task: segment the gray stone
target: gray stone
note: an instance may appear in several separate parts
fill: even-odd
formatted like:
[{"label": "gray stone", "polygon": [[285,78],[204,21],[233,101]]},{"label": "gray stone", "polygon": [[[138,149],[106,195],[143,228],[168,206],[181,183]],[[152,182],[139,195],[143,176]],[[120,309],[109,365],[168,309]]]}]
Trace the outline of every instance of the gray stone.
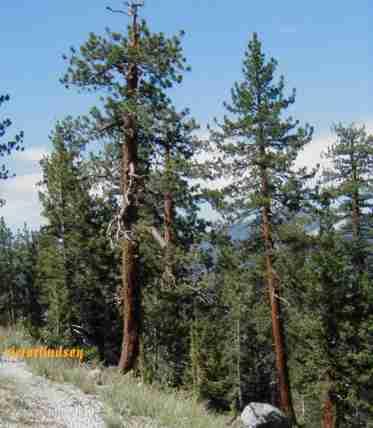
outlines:
[{"label": "gray stone", "polygon": [[269,404],[263,403],[251,403],[246,406],[241,416],[241,420],[244,428],[290,428],[290,424],[287,418],[280,410],[273,406]]}]

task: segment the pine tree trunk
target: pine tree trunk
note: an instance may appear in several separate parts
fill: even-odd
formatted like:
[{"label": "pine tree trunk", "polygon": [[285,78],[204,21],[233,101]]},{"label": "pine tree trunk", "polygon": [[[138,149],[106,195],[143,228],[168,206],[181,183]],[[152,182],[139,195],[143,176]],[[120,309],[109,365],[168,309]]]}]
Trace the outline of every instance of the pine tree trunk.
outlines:
[{"label": "pine tree trunk", "polygon": [[358,193],[356,190],[353,194],[352,199],[352,222],[353,238],[356,242],[359,238],[360,234],[360,217],[358,199]]},{"label": "pine tree trunk", "polygon": [[[122,245],[122,279],[124,310],[124,324],[122,353],[119,364],[120,369],[126,372],[134,368],[135,363],[139,354],[139,344],[141,313],[141,296],[140,285],[138,275],[138,243],[134,240],[124,238]],[[123,187],[124,192],[127,192],[129,185],[129,174],[130,166],[132,163],[132,170],[136,172],[136,143],[133,138],[128,138],[123,147],[124,168]],[[126,231],[133,231],[137,218],[137,209],[132,203],[126,210],[124,222]]]},{"label": "pine tree trunk", "polygon": [[165,229],[165,240],[168,247],[173,241],[173,231],[174,213],[172,192],[170,190],[170,184],[169,182],[172,178],[169,173],[170,165],[170,148],[169,143],[167,140],[165,151],[165,165],[166,173],[165,171],[166,176],[167,184],[166,183],[167,188],[164,195],[164,207]]},{"label": "pine tree trunk", "polygon": [[[364,256],[361,251],[360,245],[361,231],[361,210],[359,198],[359,191],[356,187],[352,193],[352,208],[351,212],[352,230],[352,234],[353,240],[356,246],[353,257],[353,264],[357,271],[361,275],[364,271],[365,263]],[[352,168],[352,181],[355,186],[357,186],[359,182],[359,178],[354,155],[354,148],[350,156],[350,160]]]},{"label": "pine tree trunk", "polygon": [[15,325],[16,321],[15,312],[15,300],[14,291],[13,289],[14,285],[10,280],[9,282],[10,285],[9,290],[9,311],[8,309],[9,317],[9,324],[11,325]]},{"label": "pine tree trunk", "polygon": [[174,285],[175,278],[174,277],[173,256],[174,250],[173,246],[174,242],[174,206],[173,195],[169,188],[169,182],[173,178],[168,174],[170,165],[170,148],[167,142],[165,155],[166,171],[167,188],[164,194],[164,222],[165,220],[164,238],[166,243],[165,254],[166,263],[165,268],[165,277],[168,283]]},{"label": "pine tree trunk", "polygon": [[173,204],[172,193],[168,191],[166,191],[164,197],[164,206],[165,228],[165,241],[167,244],[172,244],[173,240]]},{"label": "pine tree trunk", "polygon": [[[324,379],[325,385],[324,395],[321,397],[322,413],[322,428],[337,428],[337,397],[335,393],[336,379],[336,362],[335,357],[337,354],[337,345],[340,341],[338,322],[338,314],[336,308],[335,302],[329,297],[334,291],[335,284],[328,271],[324,270],[321,274],[322,293],[326,302],[326,306],[321,318],[323,327],[323,332],[325,336],[326,340],[325,358],[328,362],[326,369],[326,374]],[[334,239],[331,241],[323,239],[323,234],[329,232],[320,232],[321,244],[321,253],[329,253],[334,254],[335,250],[335,243]]]},{"label": "pine tree trunk", "polygon": [[353,256],[353,263],[357,271],[361,274],[364,272],[364,267],[365,263],[363,253],[362,255],[360,245],[361,230],[361,226],[360,224],[361,220],[359,198],[359,194],[357,190],[354,190],[352,197],[352,210],[351,214],[352,226],[352,233],[353,239],[356,245],[355,252]]},{"label": "pine tree trunk", "polygon": [[[355,246],[352,261],[353,265],[360,277],[363,275],[365,268],[365,259],[361,249],[361,209],[359,199],[359,192],[356,188],[352,194],[352,210],[351,214],[352,228],[352,235]],[[359,313],[359,305],[355,305],[355,310],[357,315],[355,321],[357,322],[354,326],[355,335],[354,352],[358,353],[361,347],[359,336],[359,332],[361,317],[362,313]],[[353,154],[351,155],[352,173],[353,182],[356,186],[359,181]],[[360,399],[360,393],[357,391],[357,398]],[[359,290],[357,290],[358,299],[360,298],[359,294]],[[359,417],[357,417],[357,422],[359,426]]]},{"label": "pine tree trunk", "polygon": [[[262,214],[262,229],[266,252],[265,251],[266,273],[271,310],[272,330],[274,344],[276,364],[278,388],[279,394],[279,405],[281,409],[288,417],[292,423],[295,423],[295,414],[293,409],[287,362],[287,358],[283,322],[281,313],[279,281],[273,270],[273,245],[271,229],[271,212],[269,202],[266,202],[266,206],[263,207]],[[268,180],[267,174],[264,168],[262,170],[262,193],[264,197],[268,199],[269,195]]]},{"label": "pine tree trunk", "polygon": [[199,350],[199,343],[197,343],[197,311],[195,302],[193,302],[193,318],[191,323],[190,332],[190,352],[191,366],[193,389],[193,397],[196,401],[199,397],[200,382],[199,369],[199,358],[198,354]]},{"label": "pine tree trunk", "polygon": [[329,386],[327,391],[326,394],[323,405],[322,424],[322,428],[336,428],[336,405],[333,392],[331,386]]},{"label": "pine tree trunk", "polygon": [[243,407],[243,401],[241,383],[241,336],[240,334],[241,330],[240,319],[241,315],[240,312],[236,322],[236,358],[237,356],[236,365],[237,387],[237,400],[238,408],[237,410],[241,411]]},{"label": "pine tree trunk", "polygon": [[[136,363],[139,355],[140,347],[141,312],[141,291],[138,273],[139,269],[138,241],[130,238],[124,237],[122,244],[122,282],[124,309],[124,324],[122,350],[119,364],[119,368],[125,373],[135,368]],[[136,187],[135,183],[137,170],[137,125],[134,112],[127,112],[124,118],[124,131],[125,140],[122,151],[122,180],[123,202],[126,206],[123,222],[126,231],[133,234],[137,221],[138,214],[136,204]],[[138,85],[138,68],[135,63],[129,66],[126,78],[128,91],[127,97],[129,101],[134,98]],[[134,15],[133,26],[133,31],[134,37],[132,43],[135,48],[138,42],[138,32],[136,20],[136,15]]]}]

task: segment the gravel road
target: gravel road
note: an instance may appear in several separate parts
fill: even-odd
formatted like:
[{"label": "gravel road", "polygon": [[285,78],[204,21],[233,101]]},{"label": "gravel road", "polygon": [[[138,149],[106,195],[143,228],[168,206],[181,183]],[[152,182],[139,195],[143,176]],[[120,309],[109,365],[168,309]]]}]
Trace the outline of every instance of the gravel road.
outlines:
[{"label": "gravel road", "polygon": [[44,427],[65,428],[105,428],[106,426],[102,418],[102,405],[93,397],[85,394],[73,385],[53,383],[47,379],[32,374],[24,362],[0,356],[0,428],[40,428]]}]

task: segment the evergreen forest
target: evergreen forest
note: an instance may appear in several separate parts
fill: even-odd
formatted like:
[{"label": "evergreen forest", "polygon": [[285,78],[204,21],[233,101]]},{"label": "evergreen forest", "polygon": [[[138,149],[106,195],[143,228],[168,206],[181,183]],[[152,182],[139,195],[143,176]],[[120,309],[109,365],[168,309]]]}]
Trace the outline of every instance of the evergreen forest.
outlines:
[{"label": "evergreen forest", "polygon": [[[173,99],[173,89],[183,84],[184,75],[193,73],[183,52],[184,31],[172,36],[152,31],[142,16],[142,4],[130,1],[124,22],[128,24],[126,31],[104,30],[101,35],[89,33],[82,45],[66,49],[60,80],[66,91],[96,98],[96,103],[85,115],[61,117],[50,132],[51,152],[40,161],[42,179],[38,185],[40,204],[45,222],[37,231],[26,226],[16,232],[0,217],[0,325],[21,325],[36,339],[50,347],[83,347],[88,360],[95,359],[106,366],[118,366],[123,374],[131,373],[147,384],[187,391],[214,413],[239,413],[250,402],[270,403],[280,408],[296,426],[332,428],[373,427],[373,195],[373,137],[362,123],[332,123],[334,142],[324,152],[325,165],[298,167],[296,161],[303,149],[313,144],[313,125],[297,120],[296,92],[281,73],[281,62],[271,57],[256,32],[248,34],[246,48],[242,53],[240,81],[232,82],[231,96],[224,101],[224,118],[212,119],[206,132],[201,128],[191,106],[177,107]],[[27,133],[12,134],[12,121],[3,115],[3,105],[14,103],[6,92],[0,96],[0,154],[4,159],[0,174],[1,181],[11,183],[13,170],[8,170],[7,157],[28,148]],[[211,218],[200,214],[204,206],[216,214]]]}]

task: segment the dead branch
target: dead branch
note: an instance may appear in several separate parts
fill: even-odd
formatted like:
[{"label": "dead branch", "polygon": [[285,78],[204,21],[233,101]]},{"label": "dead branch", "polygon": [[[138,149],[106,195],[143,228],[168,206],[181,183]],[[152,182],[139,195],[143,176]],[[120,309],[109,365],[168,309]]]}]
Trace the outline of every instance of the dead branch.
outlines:
[{"label": "dead branch", "polygon": [[150,231],[153,237],[158,243],[162,249],[166,247],[167,245],[167,243],[156,228],[157,227],[152,226],[151,228],[150,226]]},{"label": "dead branch", "polygon": [[125,219],[129,208],[132,204],[134,199],[132,194],[134,185],[136,178],[143,178],[135,173],[135,168],[133,163],[131,162],[129,166],[128,177],[129,175],[129,181],[127,189],[123,196],[122,202],[118,212],[109,224],[107,231],[107,234],[110,240],[111,248],[114,248],[123,239],[134,242],[136,239],[134,231],[126,229],[126,224]]}]

